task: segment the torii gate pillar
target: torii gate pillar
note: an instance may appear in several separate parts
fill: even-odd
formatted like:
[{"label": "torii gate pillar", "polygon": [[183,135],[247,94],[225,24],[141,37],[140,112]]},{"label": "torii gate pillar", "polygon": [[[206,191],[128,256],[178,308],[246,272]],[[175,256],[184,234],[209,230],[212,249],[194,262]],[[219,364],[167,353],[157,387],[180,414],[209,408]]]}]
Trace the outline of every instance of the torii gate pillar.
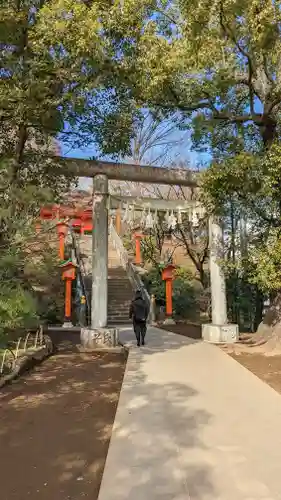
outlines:
[{"label": "torii gate pillar", "polygon": [[233,343],[238,341],[239,336],[238,325],[228,323],[227,318],[226,286],[225,282],[225,278],[221,262],[223,259],[223,235],[221,223],[217,218],[211,217],[209,219],[209,237],[210,253],[209,262],[210,270],[211,290],[212,312],[212,324],[202,324],[202,336],[204,340],[214,343]]},{"label": "torii gate pillar", "polygon": [[92,288],[91,311],[91,325],[92,329],[99,328],[104,328],[107,324],[107,306],[108,294],[107,290],[108,268],[108,209],[107,205],[108,193],[108,178],[104,175],[96,175],[93,180],[93,222],[92,245]]},{"label": "torii gate pillar", "polygon": [[81,343],[84,348],[88,349],[116,347],[118,343],[118,332],[116,329],[107,327],[108,291],[108,176],[101,174],[97,174],[93,179],[93,204],[92,213],[93,219],[92,244],[92,286],[91,309],[91,327],[81,328]]}]

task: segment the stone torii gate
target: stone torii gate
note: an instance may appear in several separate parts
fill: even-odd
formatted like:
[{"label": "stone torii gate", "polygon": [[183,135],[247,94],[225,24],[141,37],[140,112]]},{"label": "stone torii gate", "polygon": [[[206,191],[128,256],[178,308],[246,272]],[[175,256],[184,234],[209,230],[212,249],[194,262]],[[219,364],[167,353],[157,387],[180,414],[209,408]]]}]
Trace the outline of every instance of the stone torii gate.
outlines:
[{"label": "stone torii gate", "polygon": [[[56,157],[52,159],[51,172],[56,175],[72,176],[93,178],[93,207],[92,211],[95,228],[92,234],[92,290],[91,329],[85,329],[81,334],[82,343],[89,346],[94,344],[93,340],[99,336],[104,329],[106,335],[111,335],[107,324],[107,308],[108,295],[107,291],[108,273],[108,180],[113,180],[172,185],[177,185],[191,187],[198,187],[195,174],[189,171],[121,163],[117,163]],[[204,340],[212,342],[235,342],[238,338],[238,326],[227,323],[227,312],[225,279],[220,263],[222,257],[223,237],[221,226],[217,220],[210,216],[209,221],[210,251],[210,268],[212,311],[212,323],[203,325],[202,334]]]}]

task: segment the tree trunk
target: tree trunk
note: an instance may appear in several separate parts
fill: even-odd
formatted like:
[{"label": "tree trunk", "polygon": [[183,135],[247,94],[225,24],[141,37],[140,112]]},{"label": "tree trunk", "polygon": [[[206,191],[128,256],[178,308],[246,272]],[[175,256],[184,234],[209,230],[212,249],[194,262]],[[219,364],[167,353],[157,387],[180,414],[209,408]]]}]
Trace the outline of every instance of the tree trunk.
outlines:
[{"label": "tree trunk", "polygon": [[273,349],[277,348],[281,349],[281,290],[276,296],[268,310],[265,314],[263,319],[261,323],[259,324],[257,332],[256,337],[257,342],[266,342]]},{"label": "tree trunk", "polygon": [[263,320],[263,312],[264,300],[264,296],[262,292],[260,290],[256,289],[256,297],[255,304],[256,302],[255,312],[254,327],[254,331],[257,331],[259,327]]},{"label": "tree trunk", "polygon": [[204,269],[204,264],[200,263],[196,266],[199,273],[199,278],[200,282],[202,285],[203,289],[209,288],[208,287],[209,285],[208,281],[208,277]]},{"label": "tree trunk", "polygon": [[277,134],[276,129],[277,131],[277,121],[275,117],[267,115],[264,115],[263,120],[263,122],[260,128],[260,130],[265,150],[269,149],[276,138]]},{"label": "tree trunk", "polygon": [[[263,295],[261,301],[261,293],[257,297],[257,304],[255,322],[255,328],[257,328],[256,341],[267,342],[274,350],[277,346],[281,347],[281,291],[276,294],[276,296],[264,317],[262,319],[263,301]],[[263,140],[265,150],[269,149],[276,138],[277,134],[277,121],[274,117],[268,116],[264,116],[263,124],[260,128],[260,132]]]}]

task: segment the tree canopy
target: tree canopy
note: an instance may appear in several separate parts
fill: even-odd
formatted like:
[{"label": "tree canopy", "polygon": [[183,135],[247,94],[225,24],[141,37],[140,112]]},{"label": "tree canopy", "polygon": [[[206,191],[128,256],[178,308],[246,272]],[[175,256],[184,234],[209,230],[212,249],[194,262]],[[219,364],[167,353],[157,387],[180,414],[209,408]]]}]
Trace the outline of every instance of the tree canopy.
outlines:
[{"label": "tree canopy", "polygon": [[[149,28],[140,41],[139,51],[144,55],[136,60],[136,67],[144,76],[141,80],[135,72],[136,95],[140,98],[149,101],[152,106],[159,106],[166,110],[176,109],[180,111],[184,124],[187,119],[192,126],[194,140],[197,145],[215,146],[214,140],[220,135],[221,127],[228,126],[237,136],[237,127],[240,134],[245,135],[245,129],[259,134],[265,146],[271,143],[278,134],[278,124],[281,94],[279,69],[280,63],[280,2],[250,0],[246,4],[240,0],[207,0],[199,1],[175,0],[171,2],[156,2],[155,15],[149,24]],[[145,86],[142,82],[146,76]]]}]

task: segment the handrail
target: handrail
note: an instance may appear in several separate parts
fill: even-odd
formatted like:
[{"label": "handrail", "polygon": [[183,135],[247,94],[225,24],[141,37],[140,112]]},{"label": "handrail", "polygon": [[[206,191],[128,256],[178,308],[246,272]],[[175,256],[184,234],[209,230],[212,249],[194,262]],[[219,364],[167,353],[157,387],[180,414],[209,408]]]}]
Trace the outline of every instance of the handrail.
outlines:
[{"label": "handrail", "polygon": [[118,254],[123,267],[126,271],[129,279],[132,285],[134,290],[141,290],[142,293],[149,306],[151,301],[150,296],[141,278],[138,273],[134,264],[130,262],[127,250],[125,248],[122,240],[118,234],[115,228],[111,218],[109,226],[109,236],[112,242],[112,243]]}]

